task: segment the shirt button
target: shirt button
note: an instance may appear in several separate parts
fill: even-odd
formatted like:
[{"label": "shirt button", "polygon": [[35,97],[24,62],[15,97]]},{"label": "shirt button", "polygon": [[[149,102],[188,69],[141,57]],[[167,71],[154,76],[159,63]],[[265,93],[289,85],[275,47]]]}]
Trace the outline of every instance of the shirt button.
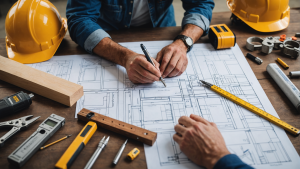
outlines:
[{"label": "shirt button", "polygon": [[124,26],[127,28],[127,25]]},{"label": "shirt button", "polygon": [[129,15],[131,15],[131,12],[129,12]]},{"label": "shirt button", "polygon": [[130,1],[130,3],[133,3],[133,1]]}]

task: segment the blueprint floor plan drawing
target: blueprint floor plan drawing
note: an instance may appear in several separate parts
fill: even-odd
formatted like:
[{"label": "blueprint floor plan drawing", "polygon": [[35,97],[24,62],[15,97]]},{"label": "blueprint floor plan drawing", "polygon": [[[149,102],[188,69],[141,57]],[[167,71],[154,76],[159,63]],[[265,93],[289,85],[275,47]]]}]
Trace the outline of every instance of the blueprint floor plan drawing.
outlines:
[{"label": "blueprint floor plan drawing", "polygon": [[[228,91],[277,117],[279,117],[271,104],[238,46],[223,50],[214,50],[210,44],[195,44],[193,48],[188,54],[189,64],[185,72],[179,77],[165,79],[167,85],[166,89],[160,81],[152,84],[132,84],[128,78],[125,68],[95,56],[89,55],[55,56],[50,61],[29,65],[33,67],[82,85],[84,89],[84,95],[77,103],[76,112],[79,112],[83,107],[105,115],[158,133],[157,140],[153,146],[144,145],[148,168],[163,169],[192,168],[199,168],[182,153],[177,143],[172,139],[174,132],[173,128],[181,116],[198,115],[212,122],[216,123],[224,138],[230,152],[237,155],[246,163],[256,168],[300,168],[300,160],[298,154],[283,130],[243,108],[237,105],[202,86],[199,80],[204,80],[212,83]],[[119,43],[122,45],[138,53],[142,53],[139,44],[143,43],[153,57],[161,48],[171,43],[171,41]]]},{"label": "blueprint floor plan drawing", "polygon": [[40,70],[58,77],[62,78],[66,80],[69,80],[72,68],[72,60],[62,60],[52,61],[52,60],[50,61],[33,64],[28,64],[28,66],[35,68]]}]

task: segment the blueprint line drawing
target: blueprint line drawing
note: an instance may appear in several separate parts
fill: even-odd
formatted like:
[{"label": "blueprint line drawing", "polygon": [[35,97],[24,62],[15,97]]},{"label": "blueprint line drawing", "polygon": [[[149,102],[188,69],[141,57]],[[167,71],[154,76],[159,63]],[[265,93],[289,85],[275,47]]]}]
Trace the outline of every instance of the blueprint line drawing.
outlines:
[{"label": "blueprint line drawing", "polygon": [[45,72],[53,75],[64,79],[66,80],[70,80],[70,75],[72,68],[73,63],[72,60],[57,60],[55,61],[50,61],[33,64],[28,64],[28,66],[32,67]]},{"label": "blueprint line drawing", "polygon": [[[153,146],[144,145],[148,169],[166,169],[189,168],[200,168],[189,160],[180,149],[178,144],[173,140],[174,128],[181,116],[198,115],[216,124],[222,135],[230,152],[240,157],[242,161],[256,168],[300,168],[299,156],[283,130],[251,112],[224,98],[202,85],[199,80],[207,81],[214,84],[277,117],[278,116],[256,78],[245,58],[237,45],[231,49],[219,50],[214,50],[210,44],[195,44],[193,48],[188,54],[189,63],[185,72],[180,77],[165,78],[166,89],[160,81],[152,84],[133,84],[128,78],[125,68],[96,56],[88,55],[78,55],[54,57],[49,61],[38,64],[32,64],[31,66],[82,85],[84,90],[84,96],[77,102],[75,118],[80,110],[84,108],[158,133],[157,140]],[[163,46],[169,45],[172,41],[157,41],[153,42],[142,42],[120,43],[124,46],[138,53],[144,54],[138,45],[142,43],[146,46],[151,55],[155,56]]]}]

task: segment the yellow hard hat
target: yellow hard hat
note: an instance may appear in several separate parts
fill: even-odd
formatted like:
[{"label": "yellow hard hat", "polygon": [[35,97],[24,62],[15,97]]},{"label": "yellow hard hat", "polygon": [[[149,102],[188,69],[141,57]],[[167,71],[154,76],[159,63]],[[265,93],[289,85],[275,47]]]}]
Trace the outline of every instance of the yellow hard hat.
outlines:
[{"label": "yellow hard hat", "polygon": [[67,23],[66,19],[62,18],[59,13],[55,6],[47,0],[19,0],[12,6],[8,13],[6,17],[5,25],[6,37],[6,48],[8,57],[13,60],[17,61],[21,63],[35,63],[45,61],[50,59],[55,53],[65,35],[67,31]]},{"label": "yellow hard hat", "polygon": [[227,5],[234,15],[235,15],[245,23],[254,29],[261,32],[272,32],[281,30],[286,28],[289,24],[290,17],[290,13],[289,0],[227,0]]}]

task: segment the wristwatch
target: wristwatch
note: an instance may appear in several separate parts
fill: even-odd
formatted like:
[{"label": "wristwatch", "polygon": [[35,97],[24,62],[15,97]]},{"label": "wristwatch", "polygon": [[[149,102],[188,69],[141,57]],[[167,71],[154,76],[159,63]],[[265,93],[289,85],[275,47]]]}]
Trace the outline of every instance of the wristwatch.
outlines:
[{"label": "wristwatch", "polygon": [[177,39],[181,39],[183,41],[187,48],[187,51],[188,53],[193,45],[193,41],[192,38],[189,37],[184,35],[179,35],[173,40],[176,41]]}]

